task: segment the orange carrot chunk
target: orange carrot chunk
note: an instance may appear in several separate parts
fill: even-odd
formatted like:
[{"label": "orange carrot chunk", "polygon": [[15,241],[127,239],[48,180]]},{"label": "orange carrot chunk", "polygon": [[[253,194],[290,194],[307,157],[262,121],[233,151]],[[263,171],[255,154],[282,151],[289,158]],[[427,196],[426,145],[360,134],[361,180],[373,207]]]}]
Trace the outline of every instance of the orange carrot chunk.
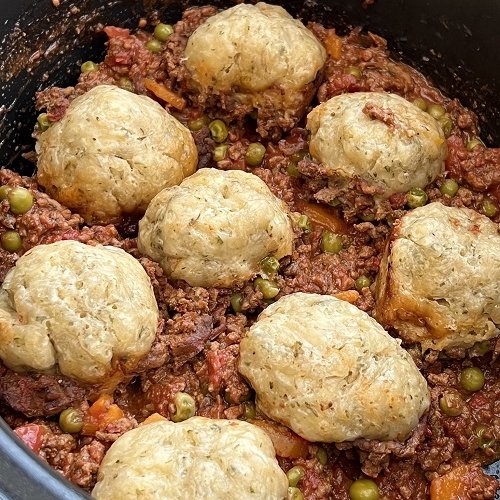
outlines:
[{"label": "orange carrot chunk", "polygon": [[158,83],[153,80],[145,78],[144,83],[145,88],[153,93],[157,97],[173,107],[179,110],[183,110],[186,105],[185,99],[163,85]]},{"label": "orange carrot chunk", "polygon": [[87,412],[84,418],[84,425],[82,431],[82,435],[95,435],[96,432],[104,430],[109,424],[118,420],[124,417],[124,413],[118,405],[114,404],[112,396],[103,393],[98,400],[94,402]]}]

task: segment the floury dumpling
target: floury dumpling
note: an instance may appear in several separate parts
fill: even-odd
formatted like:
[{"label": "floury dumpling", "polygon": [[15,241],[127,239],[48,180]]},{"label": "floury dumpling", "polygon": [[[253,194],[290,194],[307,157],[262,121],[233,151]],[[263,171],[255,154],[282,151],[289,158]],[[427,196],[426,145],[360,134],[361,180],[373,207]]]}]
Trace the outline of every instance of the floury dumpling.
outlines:
[{"label": "floury dumpling", "polygon": [[98,500],[137,500],[141,499],[156,500],[168,499],[173,500],[199,499],[222,500],[282,500],[287,497],[288,479],[279,466],[271,440],[263,430],[249,423],[237,420],[224,420],[193,417],[181,423],[162,421],[143,425],[124,434],[111,447],[102,461],[92,496]]},{"label": "floury dumpling", "polygon": [[142,215],[153,197],[165,187],[176,185],[196,170],[198,155],[196,146],[188,129],[156,102],[148,97],[135,94],[110,85],[100,85],[73,100],[63,118],[40,135],[37,145],[38,159],[37,179],[51,197],[82,215],[89,222],[117,222],[125,214]]},{"label": "floury dumpling", "polygon": [[360,179],[373,188],[377,197],[384,199],[389,197],[393,194],[406,192],[412,188],[423,188],[432,182],[443,170],[447,149],[445,137],[441,126],[433,117],[405,99],[394,94],[375,92],[358,92],[339,95],[315,107],[308,115],[307,127],[311,134],[309,150],[313,158],[322,164],[327,174],[336,178],[338,182]]},{"label": "floury dumpling", "polygon": [[299,121],[313,97],[319,83],[319,77],[326,60],[326,51],[317,38],[298,20],[289,15],[282,7],[259,2],[255,5],[241,4],[221,12],[207,19],[189,38],[185,53],[185,64],[190,73],[194,88],[206,94],[217,94],[222,102],[227,97],[234,101],[248,113],[256,109],[260,134],[265,135],[268,129],[274,126],[290,129]]},{"label": "floury dumpling", "polygon": [[83,382],[102,383],[109,379],[118,362],[131,369],[148,353],[155,338],[159,319],[158,308],[149,277],[139,262],[123,250],[108,246],[91,246],[68,240],[35,247],[22,256],[7,275],[0,290],[0,359],[11,369],[21,371],[53,372],[57,367],[62,374]]},{"label": "floury dumpling", "polygon": [[286,205],[274,195],[259,177],[242,171],[223,171],[215,169],[202,169],[177,186],[165,189],[154,198],[139,225],[138,247],[141,252],[158,262],[171,278],[184,280],[193,286],[209,286],[228,287],[251,278],[259,271],[261,259],[271,255],[278,259],[291,254],[294,234]]},{"label": "floury dumpling", "polygon": [[381,440],[405,439],[418,423],[420,418],[429,407],[430,399],[426,381],[417,368],[408,352],[373,319],[355,306],[328,295],[295,293],[283,297],[263,311],[240,344],[239,372],[250,382],[256,393],[256,405],[267,416],[287,426],[310,442],[336,442],[351,441],[361,438]]},{"label": "floury dumpling", "polygon": [[440,203],[432,203],[408,213],[395,224],[384,253],[376,287],[376,300],[375,317],[384,325],[395,328],[406,342],[420,342],[424,349],[429,348],[439,350],[449,347],[471,347],[474,343],[499,336],[500,314],[500,236],[497,224],[473,210],[465,208],[446,207]]}]

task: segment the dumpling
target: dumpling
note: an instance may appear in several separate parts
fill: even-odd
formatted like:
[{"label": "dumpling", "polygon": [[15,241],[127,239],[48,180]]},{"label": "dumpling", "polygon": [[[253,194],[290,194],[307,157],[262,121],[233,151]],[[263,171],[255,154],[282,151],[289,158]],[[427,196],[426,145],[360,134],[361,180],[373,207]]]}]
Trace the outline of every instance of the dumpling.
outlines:
[{"label": "dumpling", "polygon": [[430,348],[439,350],[449,347],[470,347],[476,342],[494,337],[499,334],[500,314],[500,236],[497,225],[486,217],[470,209],[447,207],[439,203],[432,203],[408,213],[395,224],[384,253],[376,288],[376,318],[383,324],[397,329],[401,338],[408,342],[420,342],[424,349]]},{"label": "dumpling", "polygon": [[6,277],[0,290],[0,359],[13,370],[53,371],[57,365],[61,373],[83,382],[99,383],[104,381],[117,367],[111,363],[123,362],[126,367],[132,367],[148,352],[155,338],[159,315],[158,308],[149,278],[138,261],[121,249],[107,246],[90,246],[74,241],[62,241],[51,244],[36,246],[21,257]]},{"label": "dumpling", "polygon": [[265,500],[283,500],[287,495],[288,481],[286,475],[279,467],[271,440],[263,430],[246,422],[235,420],[223,420],[194,417],[180,423],[165,421],[146,424],[124,434],[112,445],[102,461],[92,496],[98,500],[143,499],[158,499],[183,500],[187,499],[234,500],[246,499]]},{"label": "dumpling", "polygon": [[119,220],[123,214],[143,214],[152,198],[165,187],[176,185],[195,171],[197,164],[197,150],[190,132],[158,103],[145,96],[140,96],[114,86],[100,85],[72,101],[64,117],[40,136],[37,146],[38,158],[37,179],[51,197],[79,213],[89,222],[110,222]]},{"label": "dumpling", "polygon": [[317,79],[326,60],[326,51],[316,37],[298,20],[292,18],[282,7],[259,2],[255,5],[241,4],[216,14],[196,29],[188,41],[185,53],[185,64],[190,73],[196,89],[207,94],[229,95],[241,106],[245,106],[249,114],[254,108],[258,110],[258,120],[263,125],[262,134],[268,121],[285,129],[291,129],[303,115],[319,83]]},{"label": "dumpling", "polygon": [[434,180],[443,170],[447,149],[445,138],[442,128],[436,120],[413,104],[395,94],[372,92],[359,92],[336,96],[314,108],[309,114],[307,120],[307,127],[311,134],[309,150],[313,158],[322,163],[328,174],[347,181],[357,177],[377,189],[377,197],[387,198],[393,194],[405,192],[414,187],[423,188]]},{"label": "dumpling", "polygon": [[158,262],[170,277],[187,281],[192,286],[210,286],[229,287],[235,283],[250,279],[259,269],[259,264],[264,257],[273,255],[278,260],[292,252],[293,230],[286,205],[273,194],[262,180],[253,174],[240,171],[223,171],[215,169],[202,169],[176,186],[165,189],[154,198],[139,225],[138,247],[141,252]]},{"label": "dumpling", "polygon": [[403,439],[407,437],[429,406],[429,395],[426,382],[408,353],[376,321],[355,306],[331,296],[301,293],[295,293],[283,297],[263,311],[240,344],[239,370],[255,389],[257,406],[269,417],[284,424],[308,441],[333,442],[351,441],[360,438],[382,440]]}]

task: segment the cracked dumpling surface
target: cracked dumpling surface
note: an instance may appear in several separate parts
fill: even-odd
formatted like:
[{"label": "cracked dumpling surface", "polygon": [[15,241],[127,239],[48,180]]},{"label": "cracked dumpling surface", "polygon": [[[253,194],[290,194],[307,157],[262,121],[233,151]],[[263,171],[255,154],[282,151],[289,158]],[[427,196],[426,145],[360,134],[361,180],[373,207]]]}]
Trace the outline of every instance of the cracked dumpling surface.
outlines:
[{"label": "cracked dumpling surface", "polygon": [[230,95],[241,103],[257,109],[263,112],[267,109],[271,114],[281,116],[286,120],[293,116],[298,120],[311,100],[317,86],[315,81],[326,60],[326,51],[317,38],[300,21],[293,18],[281,7],[260,2],[255,5],[241,4],[221,12],[207,19],[189,38],[185,53],[185,63],[196,86],[201,90]]},{"label": "cracked dumpling surface", "polygon": [[499,335],[500,315],[500,236],[497,225],[485,216],[466,208],[447,207],[436,202],[411,211],[395,224],[384,253],[376,287],[376,302],[375,315],[382,324],[396,328],[403,339],[408,342],[421,342],[423,349],[430,348],[440,350],[447,347],[469,347],[476,343]]},{"label": "cracked dumpling surface", "polygon": [[395,193],[405,192],[414,187],[422,188],[429,184],[442,172],[447,151],[445,136],[439,123],[431,116],[403,98],[393,94],[374,92],[358,92],[336,96],[314,108],[307,117],[307,128],[311,132],[310,151],[312,157],[323,164],[328,174],[347,180],[359,178],[377,189],[377,195],[385,199]]},{"label": "cracked dumpling surface", "polygon": [[189,130],[166,111],[160,104],[145,96],[140,96],[111,85],[101,85],[76,98],[70,105],[63,118],[41,134],[37,145],[38,159],[37,179],[51,197],[81,214],[89,222],[109,222],[119,220],[122,214],[143,214],[150,200],[163,188],[178,184],[186,177],[195,171],[197,163],[197,149]]},{"label": "cracked dumpling surface", "polygon": [[201,169],[195,174],[184,180],[180,185],[165,189],[154,198],[139,225],[138,247],[141,252],[158,262],[171,278],[184,280],[193,286],[213,286],[228,287],[237,282],[248,280],[259,271],[260,262],[264,257],[272,255],[279,259],[292,252],[293,230],[286,205],[273,194],[262,180],[253,174],[235,170],[225,171],[214,169]]},{"label": "cracked dumpling surface", "polygon": [[168,499],[173,500],[196,499],[225,500],[283,500],[287,497],[288,480],[285,474],[279,467],[271,440],[264,431],[249,423],[237,420],[223,420],[194,417],[180,423],[162,421],[143,425],[122,435],[111,447],[101,463],[96,484],[91,495],[98,500]]},{"label": "cracked dumpling surface", "polygon": [[11,369],[20,371],[27,370],[42,372],[53,371],[57,365],[61,373],[81,381],[95,383],[104,382],[113,369],[112,360],[132,366],[148,353],[155,337],[159,316],[157,305],[149,278],[138,261],[121,249],[107,246],[90,246],[74,241],[61,241],[55,243],[36,246],[21,257],[6,277],[0,290],[0,358]]},{"label": "cracked dumpling surface", "polygon": [[402,439],[407,437],[429,406],[429,395],[426,382],[408,353],[376,321],[355,306],[331,296],[301,293],[295,293],[283,297],[263,311],[240,344],[239,370],[255,389],[257,406],[269,417],[284,424],[308,441],[333,442],[351,441],[360,438],[383,440]]}]

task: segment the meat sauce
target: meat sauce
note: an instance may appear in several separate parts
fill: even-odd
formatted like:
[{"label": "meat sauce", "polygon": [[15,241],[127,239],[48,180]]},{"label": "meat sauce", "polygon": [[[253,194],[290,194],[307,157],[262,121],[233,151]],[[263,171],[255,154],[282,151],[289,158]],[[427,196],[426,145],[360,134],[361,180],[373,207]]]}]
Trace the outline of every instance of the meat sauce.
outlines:
[{"label": "meat sauce", "polygon": [[[12,215],[7,200],[0,201],[0,231],[15,229],[23,239],[22,253],[37,245],[66,239],[121,247],[139,259],[151,279],[162,318],[155,343],[134,374],[122,376],[107,387],[84,386],[62,375],[16,373],[0,364],[0,414],[30,448],[71,481],[85,489],[92,490],[101,458],[115,439],[156,412],[171,419],[175,412],[174,395],[180,391],[190,394],[196,402],[197,415],[215,418],[247,419],[264,428],[272,439],[283,470],[300,464],[306,472],[298,485],[306,499],[348,499],[351,482],[364,475],[375,480],[384,499],[456,498],[441,480],[460,471],[462,498],[494,498],[499,483],[481,472],[481,465],[500,459],[500,341],[492,340],[472,348],[421,353],[417,346],[405,345],[429,383],[431,408],[406,442],[359,440],[352,443],[330,444],[310,443],[255,411],[253,391],[236,370],[240,339],[268,303],[250,281],[234,289],[199,288],[168,280],[159,265],[140,255],[136,247],[137,221],[130,219],[119,225],[86,226],[81,218],[42,192],[33,178],[24,178],[6,169],[0,171],[0,185],[28,187],[36,199],[33,208],[26,215]],[[135,92],[156,98],[145,86],[145,77],[164,86],[188,103],[183,110],[169,108],[183,124],[202,116],[225,119],[230,125],[226,158],[216,163],[211,156],[215,145],[206,126],[193,133],[203,166],[247,170],[259,176],[293,211],[308,215],[310,227],[298,233],[292,255],[283,259],[276,281],[282,296],[297,291],[338,295],[370,313],[375,305],[370,286],[356,290],[356,279],[366,277],[373,283],[392,222],[405,213],[405,195],[395,195],[375,210],[369,191],[362,186],[349,186],[350,196],[343,205],[333,203],[339,193],[331,192],[322,168],[307,155],[308,137],[302,123],[285,134],[265,140],[266,152],[262,166],[249,168],[244,159],[247,144],[259,140],[253,120],[242,116],[235,102],[226,102],[224,117],[212,107],[209,96],[189,94],[186,71],[181,62],[188,36],[217,9],[206,7],[187,10],[160,54],[146,49],[151,33],[112,27],[104,28],[109,38],[107,54],[97,71],[82,74],[76,87],[47,89],[37,95],[37,108],[46,110],[51,121],[61,119],[72,99],[99,84],[131,85]],[[445,178],[439,178],[425,189],[431,201],[484,211],[484,202],[500,203],[500,151],[480,144],[470,150],[466,146],[479,132],[475,115],[441,93],[414,69],[390,58],[384,39],[355,30],[344,38],[316,23],[308,26],[327,48],[328,58],[315,103],[349,91],[386,91],[396,93],[412,101],[418,98],[443,106],[453,122],[448,134],[447,176],[460,183],[456,197],[444,196],[439,189]],[[65,434],[58,425],[58,413],[69,407],[78,408],[89,426],[79,433]],[[487,381],[482,389],[473,393],[462,390],[458,380],[462,368],[480,366]],[[324,229],[342,235],[343,251],[335,255],[321,252],[320,240]],[[440,407],[440,398],[451,393],[462,409],[458,416],[447,416]],[[0,250],[0,279],[4,278],[20,254]],[[240,294],[238,312],[230,304],[235,293]],[[105,392],[113,396],[103,407],[100,395]],[[499,223],[499,210],[491,218]]]}]

